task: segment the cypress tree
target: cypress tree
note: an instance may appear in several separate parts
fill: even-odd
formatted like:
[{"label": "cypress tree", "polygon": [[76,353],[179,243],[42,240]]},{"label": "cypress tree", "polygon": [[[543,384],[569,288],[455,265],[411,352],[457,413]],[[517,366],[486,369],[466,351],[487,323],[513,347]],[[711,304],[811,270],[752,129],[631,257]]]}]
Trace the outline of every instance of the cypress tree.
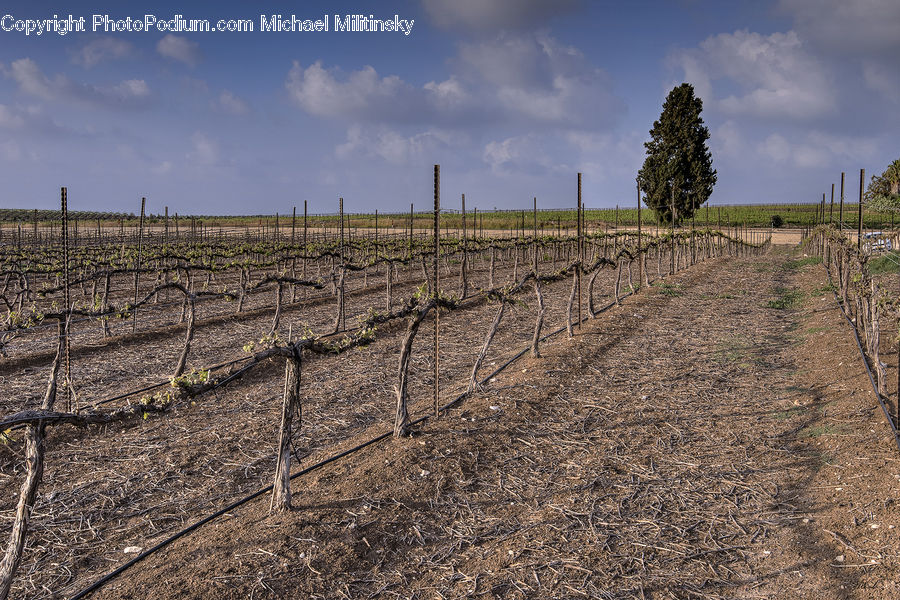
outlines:
[{"label": "cypress tree", "polygon": [[706,143],[709,138],[709,132],[700,115],[702,108],[702,100],[694,95],[694,89],[689,83],[683,83],[668,94],[659,120],[655,121],[650,132],[651,140],[645,143],[647,157],[638,174],[639,183],[645,194],[644,202],[656,212],[662,221],[671,223],[673,203],[677,222],[688,218],[707,201],[717,180],[717,173],[712,167],[712,156]]}]

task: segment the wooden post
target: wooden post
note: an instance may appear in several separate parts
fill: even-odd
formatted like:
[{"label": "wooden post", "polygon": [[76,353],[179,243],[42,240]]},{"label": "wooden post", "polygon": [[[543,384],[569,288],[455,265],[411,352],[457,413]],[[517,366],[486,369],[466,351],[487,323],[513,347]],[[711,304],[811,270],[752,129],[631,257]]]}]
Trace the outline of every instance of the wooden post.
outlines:
[{"label": "wooden post", "polygon": [[291,232],[291,244],[293,245],[295,242],[296,218],[296,205],[292,209]]},{"label": "wooden post", "polygon": [[863,202],[865,179],[865,169],[860,169],[860,176],[859,200],[858,209],[858,249],[862,249],[863,210]]},{"label": "wooden post", "polygon": [[537,216],[537,201],[535,196],[533,199],[533,271],[536,278],[538,275],[538,254],[539,250],[538,245]]},{"label": "wooden post", "polygon": [[576,247],[577,251],[576,258],[576,268],[575,275],[576,279],[577,307],[577,319],[578,327],[581,328],[582,308],[581,269],[580,263],[582,256],[582,223],[581,219],[582,211],[582,172],[577,173],[577,208],[576,231]]},{"label": "wooden post", "polygon": [[845,174],[843,171],[841,174],[840,196],[839,217],[839,225],[841,232],[843,229],[843,212],[844,196],[845,178]]},{"label": "wooden post", "polygon": [[638,262],[638,279],[639,285],[642,285],[643,279],[642,277],[643,273],[643,253],[641,249],[642,228],[641,221],[641,207],[640,184],[638,180],[637,185],[637,240]]},{"label": "wooden post", "polygon": [[461,198],[462,224],[462,242],[461,277],[461,290],[460,295],[461,299],[466,298],[468,290],[467,272],[466,274],[468,257],[467,246],[468,242],[467,229],[466,209],[465,202],[465,194],[462,194]]},{"label": "wooden post", "polygon": [[439,413],[439,302],[440,297],[439,278],[440,232],[440,165],[434,164],[434,219],[433,223],[434,229],[433,282],[433,287],[435,299],[434,316],[433,345],[434,383],[433,395],[434,413],[436,418]]},{"label": "wooden post", "polygon": [[673,181],[671,191],[671,240],[670,275],[675,273],[676,264],[675,263],[675,203],[674,198],[675,194],[674,183]]},{"label": "wooden post", "polygon": [[833,182],[831,185],[831,194],[829,214],[829,224],[833,224],[834,195],[835,197],[835,185]]},{"label": "wooden post", "polygon": [[[143,232],[143,227],[145,211],[145,206],[146,198],[142,196],[141,203],[141,209],[139,223],[138,248],[137,264],[136,266],[134,290],[134,304],[137,305],[139,290],[139,280],[141,265],[142,244]],[[132,309],[133,321],[132,332],[136,332],[137,310],[136,306]]]},{"label": "wooden post", "polygon": [[290,472],[293,420],[295,413],[300,419],[302,408],[300,402],[301,352],[295,345],[289,345],[291,356],[286,360],[283,399],[275,475],[270,505],[270,513],[274,511],[287,511],[291,509]]}]

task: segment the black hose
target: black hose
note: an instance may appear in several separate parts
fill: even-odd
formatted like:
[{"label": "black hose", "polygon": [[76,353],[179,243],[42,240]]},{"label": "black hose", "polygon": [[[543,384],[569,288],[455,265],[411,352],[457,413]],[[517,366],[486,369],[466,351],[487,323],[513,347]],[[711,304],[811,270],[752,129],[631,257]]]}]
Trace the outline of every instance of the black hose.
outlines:
[{"label": "black hose", "polygon": [[[273,486],[269,485],[230,504],[224,508],[179,531],[133,558],[74,595],[69,600],[79,600],[86,597],[140,561],[207,523],[244,504],[272,490]],[[388,431],[299,471],[290,476],[291,480],[300,477],[392,436],[393,432]],[[484,378],[479,382],[483,385],[528,352],[531,348],[530,344]],[[463,392],[440,408],[441,412],[448,410],[465,398],[469,392]],[[424,422],[431,418],[433,414],[427,414],[409,423],[410,427]],[[540,340],[543,341],[566,330],[565,326],[544,335]],[[617,304],[613,302],[595,311],[600,314]],[[622,299],[632,296],[632,291],[620,297]],[[578,322],[582,323],[588,319],[591,315],[587,315]]]},{"label": "black hose", "polygon": [[[836,291],[832,290],[833,294],[841,315],[847,322],[853,333],[869,379],[874,393],[889,425],[898,450],[900,450],[900,435],[881,394],[879,393],[876,381],[869,365],[869,362],[865,354],[857,328],[844,311],[844,310]],[[833,286],[833,282],[830,272],[826,267],[829,283]]]}]

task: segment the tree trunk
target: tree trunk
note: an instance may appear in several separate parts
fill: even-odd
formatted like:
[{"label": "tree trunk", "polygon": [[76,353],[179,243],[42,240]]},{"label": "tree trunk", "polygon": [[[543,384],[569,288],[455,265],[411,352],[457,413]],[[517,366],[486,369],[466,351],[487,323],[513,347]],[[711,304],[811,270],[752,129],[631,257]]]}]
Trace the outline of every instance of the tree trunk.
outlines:
[{"label": "tree trunk", "polygon": [[475,388],[477,384],[477,373],[486,355],[489,346],[493,338],[496,333],[505,310],[506,304],[505,300],[501,299],[500,306],[496,314],[481,350],[472,369],[468,390],[470,394]]},{"label": "tree trunk", "polygon": [[398,374],[398,384],[395,389],[397,400],[393,433],[394,437],[400,437],[406,434],[409,424],[408,401],[408,389],[409,367],[411,356],[412,344],[422,322],[430,309],[434,304],[434,300],[419,308],[410,321],[401,346]]},{"label": "tree trunk", "polygon": [[296,413],[299,428],[299,422],[302,417],[302,408],[300,402],[301,352],[296,346],[291,346],[292,356],[286,360],[283,400],[276,466],[272,497],[270,505],[270,513],[274,511],[287,511],[291,509],[290,475],[292,434],[294,430],[293,420]]},{"label": "tree trunk", "polygon": [[190,349],[191,342],[194,334],[195,312],[195,308],[194,297],[189,294],[186,297],[186,302],[188,302],[188,322],[183,349],[178,361],[173,377],[177,378],[181,376],[185,370],[186,362]]},{"label": "tree trunk", "polygon": [[541,292],[539,279],[536,275],[534,285],[535,293],[538,304],[538,308],[534,333],[532,343],[531,353],[533,357],[537,358],[541,357],[539,350],[539,343],[545,315],[545,308],[543,296]]}]

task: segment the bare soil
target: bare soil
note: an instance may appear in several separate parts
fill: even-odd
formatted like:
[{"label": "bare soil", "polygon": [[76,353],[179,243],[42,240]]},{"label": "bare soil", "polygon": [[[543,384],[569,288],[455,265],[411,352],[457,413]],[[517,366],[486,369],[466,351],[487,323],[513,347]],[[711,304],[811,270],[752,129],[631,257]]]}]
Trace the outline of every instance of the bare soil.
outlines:
[{"label": "bare soil", "polygon": [[[760,257],[712,260],[667,279],[586,323],[571,341],[563,335],[543,346],[543,358],[522,358],[458,407],[421,425],[412,437],[384,441],[293,481],[294,511],[269,516],[267,497],[258,498],[151,556],[92,596],[98,598],[869,598],[900,598],[897,494],[900,489],[900,455],[875,400],[849,327],[840,315],[820,265],[799,262],[784,250]],[[126,546],[146,547],[267,481],[272,474],[280,370],[276,364],[207,404],[183,408],[174,416],[77,438],[62,429],[48,440],[48,479],[35,518],[29,560],[18,589],[23,597],[51,597],[51,590],[68,595],[130,558]],[[397,340],[392,337],[334,363],[304,366],[304,425],[295,444],[305,466],[389,428],[390,394]],[[461,389],[493,311],[487,306],[468,312],[469,334],[447,338],[446,396]],[[490,361],[496,364],[527,342],[533,312],[524,309],[503,325]],[[413,396],[422,415],[428,404],[430,333],[423,327],[416,349]],[[884,336],[889,373],[896,373],[897,341]],[[551,292],[548,307],[559,306],[566,289]],[[775,308],[788,291],[796,301],[788,308]]]}]

